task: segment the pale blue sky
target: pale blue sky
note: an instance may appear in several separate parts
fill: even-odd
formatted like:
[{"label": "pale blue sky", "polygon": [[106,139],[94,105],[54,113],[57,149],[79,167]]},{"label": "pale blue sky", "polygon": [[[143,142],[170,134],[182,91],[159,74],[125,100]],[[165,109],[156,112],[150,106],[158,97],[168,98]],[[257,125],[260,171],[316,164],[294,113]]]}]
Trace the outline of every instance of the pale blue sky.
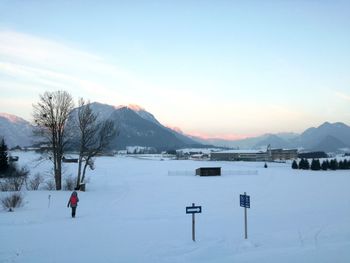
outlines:
[{"label": "pale blue sky", "polygon": [[325,121],[350,123],[350,2],[346,1],[156,1],[11,1],[0,0],[0,86],[2,95],[0,99],[0,112],[8,112],[30,119],[31,105],[44,90],[66,89],[76,98],[83,96],[89,100],[116,105],[133,103],[143,106],[164,124],[181,128],[184,132],[211,137],[253,136],[269,132],[300,132],[311,126],[317,126]]}]

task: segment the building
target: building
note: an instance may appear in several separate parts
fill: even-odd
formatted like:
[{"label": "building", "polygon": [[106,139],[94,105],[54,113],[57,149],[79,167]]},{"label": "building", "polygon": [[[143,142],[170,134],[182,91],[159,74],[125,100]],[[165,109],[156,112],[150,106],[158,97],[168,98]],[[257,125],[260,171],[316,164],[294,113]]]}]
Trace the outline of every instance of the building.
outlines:
[{"label": "building", "polygon": [[268,161],[285,160],[296,159],[298,154],[296,149],[270,149],[266,151],[258,150],[232,150],[216,152],[211,152],[211,160],[218,161]]},{"label": "building", "polygon": [[296,149],[273,149],[269,150],[271,158],[272,161],[279,160],[290,160],[297,159],[298,157],[298,150]]},{"label": "building", "polygon": [[250,150],[227,150],[229,151],[212,152],[211,155],[211,160],[218,161],[265,161],[268,159],[268,155],[266,151]]}]

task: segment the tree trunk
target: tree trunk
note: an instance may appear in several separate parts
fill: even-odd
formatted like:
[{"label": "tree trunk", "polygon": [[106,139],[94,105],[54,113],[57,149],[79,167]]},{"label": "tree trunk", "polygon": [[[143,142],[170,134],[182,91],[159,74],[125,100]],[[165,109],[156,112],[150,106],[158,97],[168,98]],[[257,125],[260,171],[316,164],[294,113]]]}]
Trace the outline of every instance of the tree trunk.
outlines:
[{"label": "tree trunk", "polygon": [[57,165],[56,174],[55,172],[56,186],[56,190],[60,190],[62,189],[61,176],[61,165],[58,161]]},{"label": "tree trunk", "polygon": [[84,182],[86,169],[88,165],[89,158],[85,161],[84,166],[82,176],[81,182]]},{"label": "tree trunk", "polygon": [[79,188],[80,188],[80,183],[84,180],[81,180],[81,174],[82,162],[83,162],[82,158],[82,154],[80,154],[78,164],[78,173],[76,187]]}]

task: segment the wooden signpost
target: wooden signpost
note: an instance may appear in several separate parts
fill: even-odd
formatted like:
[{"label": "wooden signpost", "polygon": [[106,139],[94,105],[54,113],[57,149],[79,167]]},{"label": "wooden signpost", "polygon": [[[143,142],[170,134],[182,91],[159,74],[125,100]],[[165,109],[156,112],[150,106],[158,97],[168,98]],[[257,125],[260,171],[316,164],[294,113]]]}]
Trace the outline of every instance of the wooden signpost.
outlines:
[{"label": "wooden signpost", "polygon": [[244,216],[245,220],[244,218],[245,224],[245,239],[249,238],[248,237],[247,224],[247,208],[250,208],[250,196],[247,195],[245,191],[244,194],[245,195],[240,195],[240,206],[243,207],[244,207]]},{"label": "wooden signpost", "polygon": [[202,211],[202,207],[200,206],[195,206],[194,202],[193,204],[192,202],[192,206],[186,207],[186,214],[192,214],[192,239],[195,243],[195,214],[197,213],[201,213]]}]

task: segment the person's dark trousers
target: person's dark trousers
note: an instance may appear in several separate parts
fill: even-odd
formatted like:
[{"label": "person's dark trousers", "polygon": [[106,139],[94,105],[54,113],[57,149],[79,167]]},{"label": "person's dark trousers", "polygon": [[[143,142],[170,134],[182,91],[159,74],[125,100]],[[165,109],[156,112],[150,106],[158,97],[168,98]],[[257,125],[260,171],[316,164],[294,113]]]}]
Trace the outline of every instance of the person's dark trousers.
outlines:
[{"label": "person's dark trousers", "polygon": [[72,207],[72,216],[74,219],[76,212],[76,207]]}]

